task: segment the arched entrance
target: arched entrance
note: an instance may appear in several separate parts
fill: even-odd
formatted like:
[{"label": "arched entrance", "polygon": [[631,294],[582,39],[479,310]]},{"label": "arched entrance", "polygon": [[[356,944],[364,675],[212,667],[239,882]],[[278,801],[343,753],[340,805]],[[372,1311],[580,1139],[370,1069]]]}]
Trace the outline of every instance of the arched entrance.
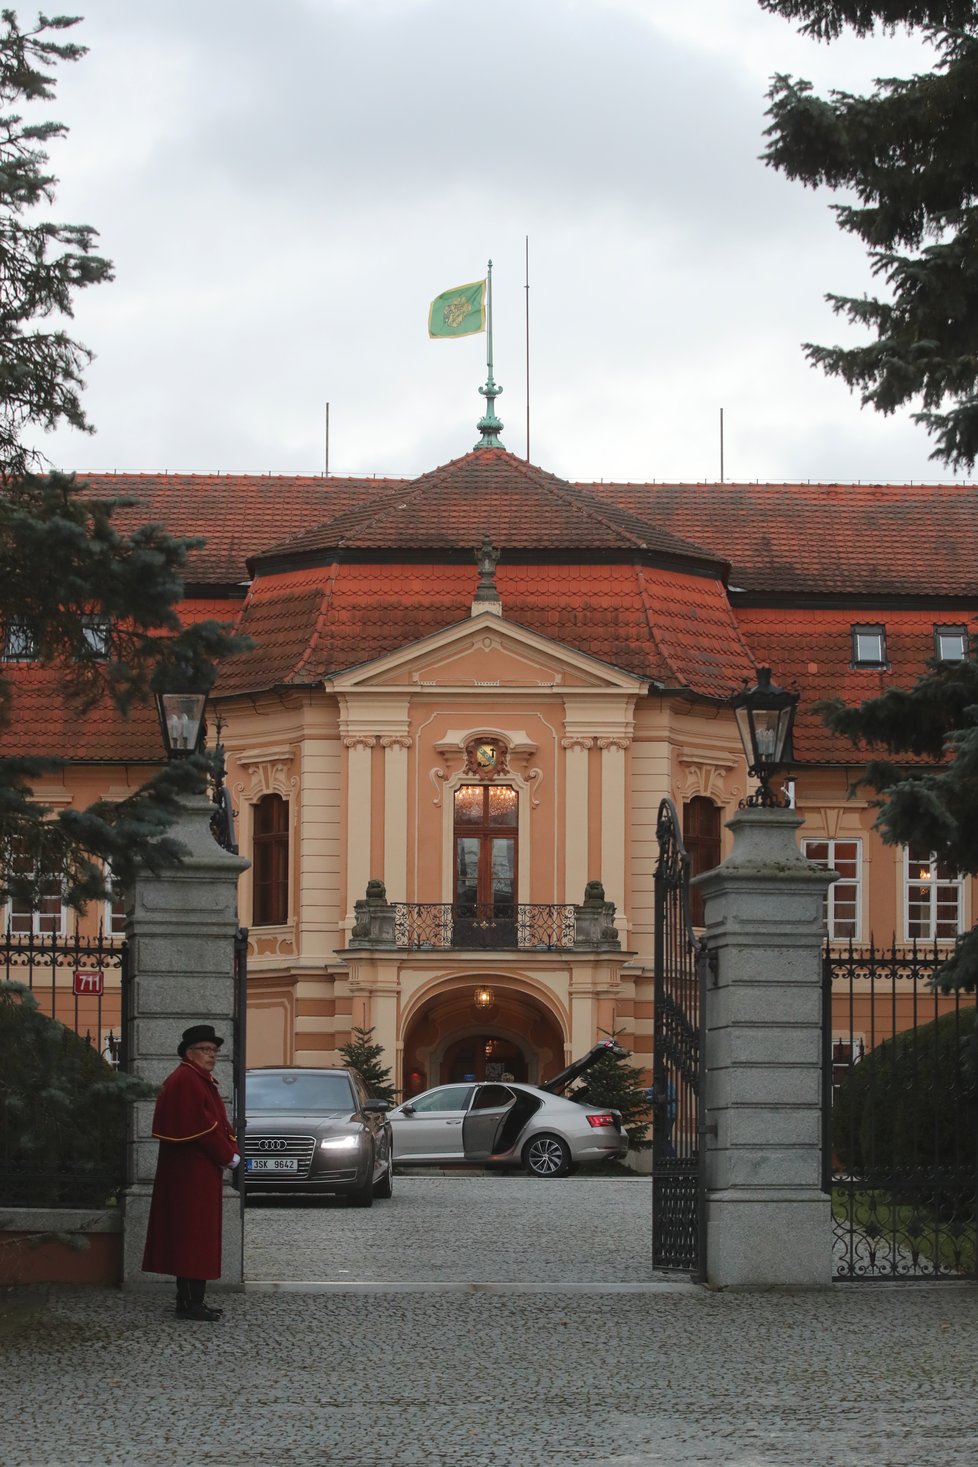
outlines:
[{"label": "arched entrance", "polygon": [[[518,985],[515,979],[459,979],[450,989],[434,993],[409,1019],[404,1037],[403,1056],[404,1096],[409,1096],[436,1085],[474,1078],[479,1081],[508,1079],[535,1084],[561,1071],[565,1062],[564,1038],[556,1017],[530,992]],[[478,989],[491,991],[491,1004],[479,1007],[474,999]]]}]

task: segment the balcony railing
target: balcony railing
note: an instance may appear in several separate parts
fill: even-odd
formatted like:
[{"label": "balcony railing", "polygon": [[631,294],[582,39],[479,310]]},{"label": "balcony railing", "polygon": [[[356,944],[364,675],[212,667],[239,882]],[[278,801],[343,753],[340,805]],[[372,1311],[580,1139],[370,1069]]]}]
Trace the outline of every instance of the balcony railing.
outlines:
[{"label": "balcony railing", "polygon": [[576,931],[575,908],[573,904],[433,904],[393,903],[395,944],[398,948],[421,949],[471,948],[490,950],[515,949],[540,951],[569,949],[575,947]]}]

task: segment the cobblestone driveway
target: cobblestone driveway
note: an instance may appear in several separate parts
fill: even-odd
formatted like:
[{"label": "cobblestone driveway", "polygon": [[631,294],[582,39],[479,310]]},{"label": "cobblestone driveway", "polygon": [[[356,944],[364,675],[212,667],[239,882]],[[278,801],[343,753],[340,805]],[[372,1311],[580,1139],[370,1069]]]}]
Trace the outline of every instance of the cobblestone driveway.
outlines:
[{"label": "cobblestone driveway", "polygon": [[266,1202],[248,1206],[245,1220],[246,1276],[249,1281],[383,1282],[457,1283],[461,1282],[638,1284],[655,1279],[651,1263],[651,1181],[647,1178],[579,1177],[543,1180],[516,1174],[396,1176],[394,1196],[366,1210],[351,1209],[342,1199],[289,1207]]}]

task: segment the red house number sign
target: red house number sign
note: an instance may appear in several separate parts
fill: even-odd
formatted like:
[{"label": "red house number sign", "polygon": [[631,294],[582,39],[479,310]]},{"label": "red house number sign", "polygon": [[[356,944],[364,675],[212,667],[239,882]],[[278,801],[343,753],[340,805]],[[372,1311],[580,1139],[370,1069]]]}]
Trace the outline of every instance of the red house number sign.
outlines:
[{"label": "red house number sign", "polygon": [[73,991],[75,995],[103,995],[103,980],[104,976],[102,970],[74,970],[73,980]]}]

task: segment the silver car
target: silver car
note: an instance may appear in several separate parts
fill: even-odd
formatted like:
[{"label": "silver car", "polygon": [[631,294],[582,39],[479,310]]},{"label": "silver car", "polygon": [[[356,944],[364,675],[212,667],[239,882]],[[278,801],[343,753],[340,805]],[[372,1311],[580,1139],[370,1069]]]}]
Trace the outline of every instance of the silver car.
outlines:
[{"label": "silver car", "polygon": [[581,1104],[530,1085],[515,1083],[469,1083],[439,1086],[403,1102],[390,1112],[396,1167],[474,1162],[520,1165],[533,1175],[552,1178],[567,1175],[581,1166],[624,1158],[629,1147],[620,1112]]},{"label": "silver car", "polygon": [[356,1070],[295,1067],[272,1067],[247,1071],[246,1082],[246,1117],[244,1171],[245,1195],[345,1195],[353,1206],[370,1207],[375,1198],[391,1198],[393,1170],[388,1101],[370,1098],[362,1078]]}]

